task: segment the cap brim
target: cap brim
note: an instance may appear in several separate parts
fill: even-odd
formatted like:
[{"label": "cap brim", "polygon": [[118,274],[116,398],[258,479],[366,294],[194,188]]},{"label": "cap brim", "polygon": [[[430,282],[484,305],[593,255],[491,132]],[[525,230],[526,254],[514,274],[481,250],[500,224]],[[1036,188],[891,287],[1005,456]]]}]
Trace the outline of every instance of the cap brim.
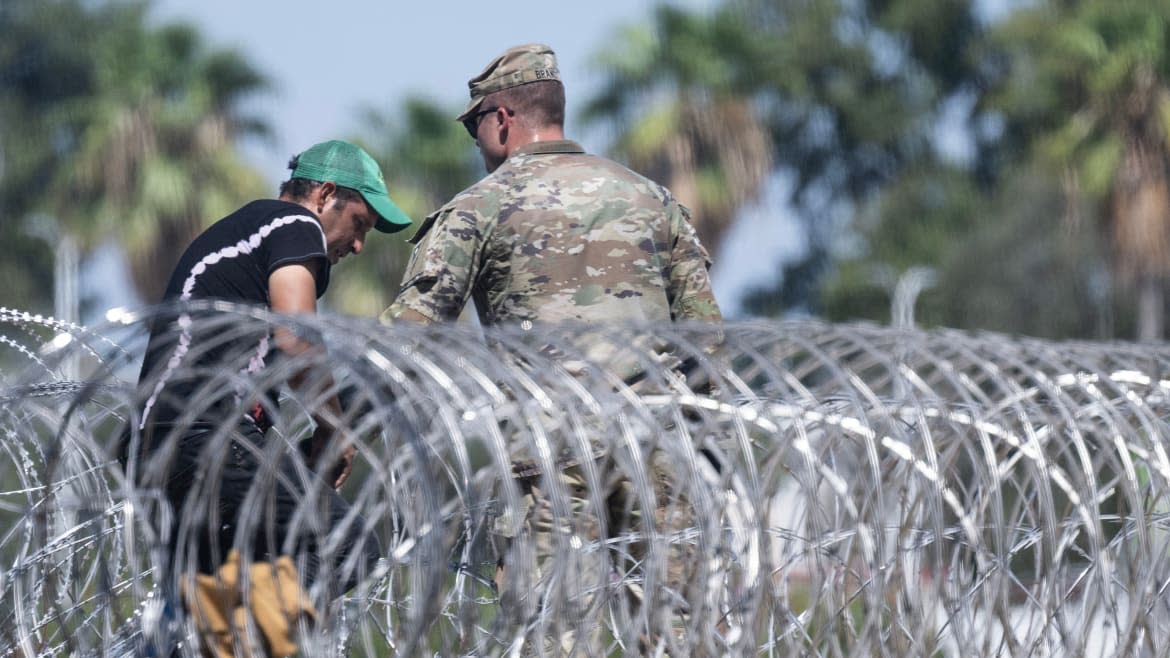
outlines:
[{"label": "cap brim", "polygon": [[403,230],[412,224],[412,220],[387,196],[363,191],[362,196],[380,217],[375,224],[375,229],[384,233],[393,233]]},{"label": "cap brim", "polygon": [[463,113],[456,118],[457,121],[462,123],[472,116],[483,103],[484,98],[483,96],[479,96],[472,99]]}]

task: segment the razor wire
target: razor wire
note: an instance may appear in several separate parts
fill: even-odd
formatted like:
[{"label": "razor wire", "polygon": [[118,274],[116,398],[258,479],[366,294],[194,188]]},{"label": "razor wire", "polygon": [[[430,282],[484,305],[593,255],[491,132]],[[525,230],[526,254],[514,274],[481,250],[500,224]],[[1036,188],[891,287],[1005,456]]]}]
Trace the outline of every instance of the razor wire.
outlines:
[{"label": "razor wire", "polygon": [[[387,326],[347,316],[286,317],[251,308],[212,303],[183,307],[194,351],[282,327],[322,347],[247,376],[245,358],[210,369],[181,361],[173,374],[200,384],[180,402],[184,420],[158,435],[154,459],[119,458],[121,446],[145,440],[140,416],[150,388],[136,385],[149,328],[179,315],[172,306],[134,312],[92,329],[0,308],[0,656],[195,655],[195,621],[183,598],[199,570],[184,551],[199,524],[216,525],[218,478],[232,457],[238,414],[224,412],[224,399],[250,400],[279,389],[275,423],[252,457],[258,468],[230,538],[241,559],[234,641],[241,651],[263,643],[263,619],[250,605],[274,571],[258,548],[273,531],[267,510],[282,478],[298,480],[305,497],[289,525],[314,542],[291,552],[301,581],[309,556],[321,562],[303,589],[313,612],[295,619],[302,655],[717,655],[1170,656],[1170,498],[1170,349],[1161,344],[1051,342],[998,335],[800,321],[713,325]],[[314,412],[339,395],[357,454],[341,495],[351,508],[339,529],[321,524],[335,451],[315,470],[299,457]],[[186,503],[178,507],[166,495],[166,478],[191,423],[218,414]],[[60,376],[69,359],[85,374],[75,381]],[[376,559],[363,562],[356,545],[375,547]],[[296,374],[308,387],[285,385]]]}]

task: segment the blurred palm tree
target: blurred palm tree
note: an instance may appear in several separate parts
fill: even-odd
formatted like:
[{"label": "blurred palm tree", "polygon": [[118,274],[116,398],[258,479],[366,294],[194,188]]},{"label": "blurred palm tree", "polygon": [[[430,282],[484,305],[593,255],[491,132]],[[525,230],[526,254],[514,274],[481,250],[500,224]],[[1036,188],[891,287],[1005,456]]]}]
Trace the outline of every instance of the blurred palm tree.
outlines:
[{"label": "blurred palm tree", "polygon": [[968,48],[981,31],[969,0],[729,0],[705,15],[660,7],[648,28],[630,28],[617,40],[623,46],[598,58],[609,82],[588,108],[586,119],[602,119],[619,128],[616,154],[670,185],[696,209],[696,222],[713,252],[738,209],[755,199],[768,176],[784,174],[791,182],[789,203],[803,226],[804,261],[764,263],[783,271],[783,280],[760,291],[749,311],[779,313],[792,308],[817,309],[820,289],[856,212],[872,203],[901,173],[938,162],[933,143],[937,122],[951,100],[968,92],[974,83]]},{"label": "blurred palm tree", "polygon": [[51,227],[35,211],[46,202],[46,182],[59,167],[69,163],[71,138],[81,126],[80,118],[69,114],[73,99],[90,96],[95,84],[90,56],[100,35],[119,22],[119,11],[85,11],[78,3],[65,0],[0,0],[0,251],[0,278],[6,283],[0,291],[0,304],[45,313],[52,312],[54,304],[46,283],[53,280],[54,255],[46,238],[53,235]]},{"label": "blurred palm tree", "polygon": [[381,165],[391,196],[414,221],[414,226],[393,235],[375,235],[363,250],[361,257],[347,259],[338,265],[338,272],[345,272],[333,279],[324,301],[331,307],[346,313],[368,316],[380,314],[396,295],[411,249],[407,241],[423,218],[484,175],[483,165],[464,129],[455,119],[460,108],[446,108],[424,98],[413,97],[405,100],[400,108],[390,114],[372,109],[364,110],[362,136],[352,140],[368,150]]},{"label": "blurred palm tree", "polygon": [[270,135],[265,121],[245,114],[239,109],[243,100],[267,88],[267,80],[236,51],[208,51],[193,27],[177,24],[154,30],[145,27],[141,6],[128,12],[130,19],[104,35],[93,54],[96,84],[92,95],[76,99],[69,111],[84,118],[70,159],[54,172],[45,210],[59,218],[67,229],[91,247],[112,237],[118,240],[128,260],[134,285],[147,303],[160,300],[169,275],[185,245],[212,222],[238,207],[241,201],[263,195],[263,179],[240,159],[234,145],[243,137]]},{"label": "blurred palm tree", "polygon": [[693,209],[693,220],[703,244],[715,255],[738,209],[756,198],[772,167],[772,144],[769,134],[755,112],[745,86],[738,82],[731,57],[745,48],[745,34],[740,24],[723,18],[690,14],[664,5],[656,10],[650,25],[627,26],[615,41],[621,46],[601,52],[595,62],[606,78],[601,91],[586,105],[583,118],[588,123],[604,122],[620,128],[610,152],[639,172],[669,187],[683,204]]},{"label": "blurred palm tree", "polygon": [[[988,103],[1005,114],[1009,135],[1038,136],[1034,143],[1041,158],[1063,172],[1070,208],[1078,208],[1082,197],[1099,207],[1112,248],[1114,278],[1124,286],[1136,288],[1138,338],[1147,340],[1164,338],[1165,289],[1170,271],[1170,4],[1137,0],[1085,0],[1077,2],[1046,2],[1017,12],[1003,25],[998,38],[1016,62],[1005,88]],[[1068,213],[1072,227],[1082,222],[1077,212]]]}]

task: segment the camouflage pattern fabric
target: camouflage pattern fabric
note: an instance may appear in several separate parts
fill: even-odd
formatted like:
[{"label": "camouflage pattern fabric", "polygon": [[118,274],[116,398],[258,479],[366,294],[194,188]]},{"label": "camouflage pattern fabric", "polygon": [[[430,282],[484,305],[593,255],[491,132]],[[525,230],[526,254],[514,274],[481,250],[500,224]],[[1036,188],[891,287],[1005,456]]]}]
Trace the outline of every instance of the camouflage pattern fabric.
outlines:
[{"label": "camouflage pattern fabric", "polygon": [[435,322],[455,320],[470,298],[474,300],[483,324],[504,322],[720,320],[709,277],[710,257],[697,239],[688,211],[663,187],[607,159],[586,154],[578,144],[567,140],[535,143],[524,146],[491,174],[425,219],[411,240],[416,246],[395,302],[382,314],[389,322],[410,309]]},{"label": "camouflage pattern fabric", "polygon": [[[567,494],[567,517],[558,514],[542,477],[516,475],[524,491],[520,514],[505,514],[494,521],[491,535],[502,558],[496,580],[505,624],[530,628],[523,655],[560,656],[603,656],[601,621],[607,605],[638,607],[644,605],[646,554],[645,536],[650,522],[669,548],[655,580],[665,587],[656,590],[656,602],[647,609],[661,612],[661,617],[649,619],[630,646],[636,645],[644,655],[692,655],[696,647],[684,652],[688,616],[689,580],[698,572],[696,539],[688,533],[694,522],[694,509],[677,483],[681,480],[661,450],[652,450],[649,461],[656,505],[651,523],[642,512],[628,477],[605,459],[598,460],[606,494],[601,512],[589,497],[587,478],[579,465],[571,465],[554,474],[560,490]],[[524,565],[504,577],[509,565]],[[611,591],[614,581],[625,584]],[[559,585],[549,589],[550,577]]]},{"label": "camouflage pattern fabric", "polygon": [[455,120],[463,122],[474,114],[488,95],[504,89],[533,82],[551,80],[560,80],[559,69],[552,49],[545,44],[528,44],[510,48],[490,62],[482,72],[468,82],[470,100],[464,111]]}]

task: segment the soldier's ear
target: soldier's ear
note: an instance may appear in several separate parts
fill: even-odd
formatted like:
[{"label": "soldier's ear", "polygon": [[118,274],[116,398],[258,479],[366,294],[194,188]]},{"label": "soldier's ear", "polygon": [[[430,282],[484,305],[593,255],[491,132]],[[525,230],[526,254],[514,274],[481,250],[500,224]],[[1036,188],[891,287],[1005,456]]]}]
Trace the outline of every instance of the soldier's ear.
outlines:
[{"label": "soldier's ear", "polygon": [[493,116],[494,122],[491,126],[498,131],[498,143],[502,145],[507,143],[509,132],[514,123],[514,113],[503,107],[499,107]]}]

